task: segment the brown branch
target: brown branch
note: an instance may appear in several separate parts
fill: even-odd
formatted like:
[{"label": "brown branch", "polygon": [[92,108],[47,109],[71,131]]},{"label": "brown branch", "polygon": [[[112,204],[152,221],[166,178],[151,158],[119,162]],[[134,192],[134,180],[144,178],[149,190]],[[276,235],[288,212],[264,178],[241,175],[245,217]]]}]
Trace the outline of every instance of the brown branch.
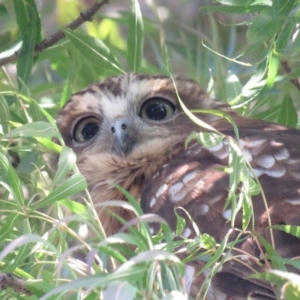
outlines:
[{"label": "brown branch", "polygon": [[[91,7],[84,11],[80,13],[79,17],[64,27],[69,29],[74,30],[85,22],[90,21],[91,21],[96,12],[105,4],[106,4],[110,1],[108,0],[104,0],[100,2],[96,1]],[[52,46],[60,40],[64,38],[66,36],[60,31],[59,31],[54,34],[46,38],[36,45],[34,54],[35,56],[37,55],[44,50]],[[17,60],[20,54],[20,51],[16,51],[11,55],[0,59],[0,67],[8,63],[13,62]]]},{"label": "brown branch", "polygon": [[[286,60],[282,60],[281,63],[281,65],[284,70],[287,74],[290,74],[291,73],[291,69],[288,64],[288,61]],[[298,78],[296,79],[290,79],[290,82],[295,85],[298,90],[300,91],[300,79]]]},{"label": "brown branch", "polygon": [[8,274],[0,274],[0,288],[2,289],[13,288],[15,292],[19,293],[20,294],[25,294],[28,296],[32,295],[30,291],[25,288],[25,284],[26,282],[25,280],[14,277],[11,273],[6,273]]}]

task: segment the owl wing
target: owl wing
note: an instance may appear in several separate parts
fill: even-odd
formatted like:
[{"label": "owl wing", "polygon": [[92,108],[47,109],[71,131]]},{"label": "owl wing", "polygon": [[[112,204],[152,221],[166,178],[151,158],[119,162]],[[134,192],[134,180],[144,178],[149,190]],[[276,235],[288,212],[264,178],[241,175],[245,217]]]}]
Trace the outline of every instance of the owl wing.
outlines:
[{"label": "owl wing", "polygon": [[[220,143],[210,148],[206,148],[197,142],[192,144],[167,163],[149,180],[143,185],[141,195],[141,204],[145,213],[155,213],[163,217],[174,231],[177,220],[174,211],[176,207],[184,208],[198,227],[201,234],[208,233],[220,244],[227,237],[228,241],[239,240],[232,249],[228,247],[226,261],[214,276],[206,299],[212,300],[219,299],[246,299],[249,295],[256,299],[276,299],[273,289],[270,284],[263,281],[247,278],[255,272],[263,272],[277,265],[268,259],[264,259],[266,252],[263,242],[255,233],[242,231],[243,217],[241,210],[237,213],[233,228],[231,224],[232,207],[224,208],[228,195],[230,179],[229,173],[225,171],[230,157],[228,141],[225,137]],[[248,173],[256,175],[264,192],[252,196],[254,231],[270,244],[274,244],[278,254],[286,258],[292,258],[298,256],[300,252],[300,240],[292,235],[280,230],[270,230],[268,225],[300,225],[300,148],[296,146],[300,135],[299,130],[284,128],[280,130],[266,128],[257,130],[247,128],[239,130],[240,136],[239,146],[244,156],[250,163],[253,170]],[[207,276],[207,271],[194,277],[193,282],[189,285],[190,293],[196,295]],[[187,219],[186,226],[182,234],[186,238],[196,238],[196,233],[184,210],[177,209],[177,213]],[[188,269],[195,275],[203,269],[204,263],[199,260],[191,263]],[[225,134],[230,137],[235,136],[231,130],[226,130]]]}]

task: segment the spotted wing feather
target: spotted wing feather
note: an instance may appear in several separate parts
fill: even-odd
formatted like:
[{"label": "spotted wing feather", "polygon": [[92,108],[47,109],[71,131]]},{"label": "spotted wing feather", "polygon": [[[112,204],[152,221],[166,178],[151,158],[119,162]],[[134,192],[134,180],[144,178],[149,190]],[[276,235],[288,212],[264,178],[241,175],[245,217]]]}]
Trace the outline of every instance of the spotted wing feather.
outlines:
[{"label": "spotted wing feather", "polygon": [[[228,195],[229,175],[222,170],[228,165],[228,144],[224,139],[220,144],[209,149],[195,143],[179,154],[161,168],[150,181],[146,182],[142,189],[142,206],[145,212],[152,212],[164,217],[174,230],[176,226],[176,217],[173,212],[176,207],[182,207],[188,212],[199,228],[201,233],[207,233],[214,237],[220,243],[231,228],[229,220],[231,216],[231,209],[223,209]],[[270,243],[272,242],[269,226],[269,216],[272,225],[279,224],[300,225],[300,159],[300,152],[295,143],[295,139],[299,137],[299,132],[293,129],[281,131],[267,129],[258,131],[253,129],[246,129],[241,127],[239,145],[245,157],[250,163],[263,188],[264,194],[267,200],[267,209],[261,194],[252,197],[254,212],[254,230]],[[231,255],[235,257],[227,261],[213,280],[212,289],[207,299],[211,300],[220,299],[230,296],[235,300],[244,299],[251,295],[256,299],[276,299],[273,289],[268,283],[248,278],[252,273],[266,270],[272,266],[272,262],[263,260],[265,250],[253,235],[244,233],[241,237],[241,241],[235,245],[238,250],[232,250]],[[300,254],[300,240],[290,234],[273,229],[274,240],[277,253],[286,258],[294,258]],[[236,230],[232,230],[231,240],[235,239],[242,228],[242,213],[239,211],[235,223]],[[184,236],[190,238],[196,237],[192,225],[187,221],[187,226],[183,232]],[[191,290],[199,291],[199,287],[205,279],[204,273],[192,285]],[[204,266],[200,262],[194,262],[194,267],[198,265],[199,271]],[[233,132],[225,129],[224,134],[234,136]],[[178,210],[179,215],[186,216],[182,210]],[[232,285],[234,281],[240,288]],[[300,272],[291,268],[295,272]]]}]

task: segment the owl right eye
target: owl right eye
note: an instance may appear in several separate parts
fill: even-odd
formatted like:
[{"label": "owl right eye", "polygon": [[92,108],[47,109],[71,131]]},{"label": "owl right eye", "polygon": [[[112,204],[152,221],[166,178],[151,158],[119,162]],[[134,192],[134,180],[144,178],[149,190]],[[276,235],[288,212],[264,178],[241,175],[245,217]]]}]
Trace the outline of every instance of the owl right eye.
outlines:
[{"label": "owl right eye", "polygon": [[73,136],[74,140],[78,142],[85,142],[93,138],[98,132],[100,127],[100,123],[98,119],[94,117],[86,117],[88,118],[81,119],[76,125],[74,129]]}]

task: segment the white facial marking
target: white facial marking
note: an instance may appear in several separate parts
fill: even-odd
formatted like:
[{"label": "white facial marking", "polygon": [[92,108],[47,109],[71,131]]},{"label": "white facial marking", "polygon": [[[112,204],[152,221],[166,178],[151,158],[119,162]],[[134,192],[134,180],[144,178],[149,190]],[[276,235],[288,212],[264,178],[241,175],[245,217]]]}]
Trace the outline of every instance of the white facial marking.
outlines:
[{"label": "white facial marking", "polygon": [[256,157],[255,160],[256,164],[257,164],[262,167],[266,169],[267,169],[273,166],[275,162],[275,160],[273,156],[269,155],[261,155],[263,156]]},{"label": "white facial marking", "polygon": [[207,214],[207,213],[209,210],[209,206],[205,204],[203,204],[199,205],[198,215],[199,213],[199,215],[203,215]]},{"label": "white facial marking", "polygon": [[124,98],[119,96],[111,96],[115,99],[112,102],[108,97],[104,96],[101,99],[101,104],[103,111],[104,115],[107,119],[109,121],[114,120],[119,117],[123,117],[126,116],[127,112],[127,108],[128,102],[123,100],[125,99]]},{"label": "white facial marking", "polygon": [[149,205],[151,208],[156,204],[156,198],[155,197],[151,197],[151,199]]},{"label": "white facial marking", "polygon": [[232,209],[229,209],[225,210],[222,214],[223,218],[225,218],[227,220],[231,218],[232,211],[230,210]]},{"label": "white facial marking", "polygon": [[158,198],[166,191],[167,187],[167,186],[168,185],[164,184],[161,186],[160,187],[157,191],[155,196],[157,197],[155,198]]},{"label": "white facial marking", "polygon": [[283,148],[278,151],[280,152],[275,153],[274,156],[276,160],[280,160],[287,159],[289,156],[288,150],[285,148]]},{"label": "white facial marking", "polygon": [[192,233],[191,229],[187,227],[187,228],[184,229],[182,235],[186,238],[188,238],[191,234]]},{"label": "white facial marking", "polygon": [[197,172],[193,171],[188,173],[183,177],[182,181],[185,185],[186,184],[190,181],[194,179],[194,178],[197,174]]}]

